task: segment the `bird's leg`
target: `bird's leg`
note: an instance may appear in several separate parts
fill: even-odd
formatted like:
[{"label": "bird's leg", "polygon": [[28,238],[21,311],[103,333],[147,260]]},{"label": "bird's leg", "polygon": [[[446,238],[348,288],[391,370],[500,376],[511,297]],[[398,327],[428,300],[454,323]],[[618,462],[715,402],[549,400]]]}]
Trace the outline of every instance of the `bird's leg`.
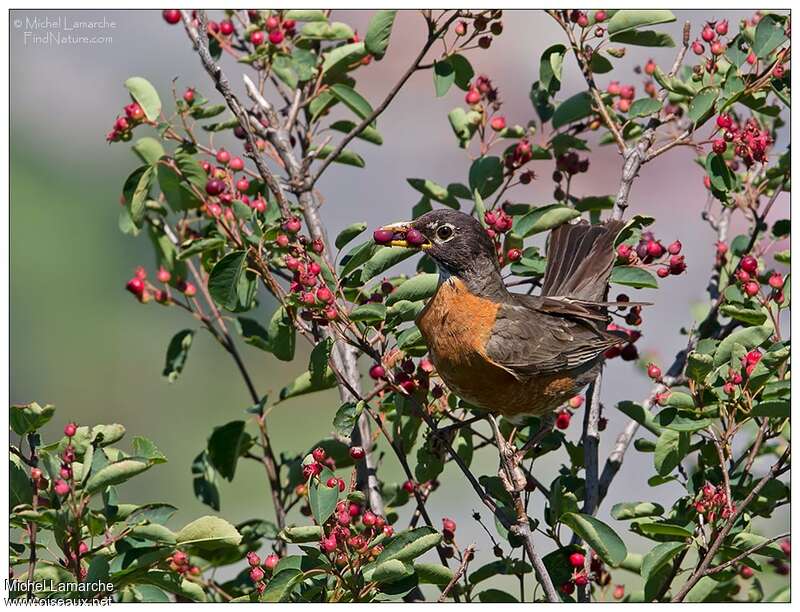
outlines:
[{"label": "bird's leg", "polygon": [[490,414],[488,417],[499,451],[500,457],[500,466],[498,474],[505,488],[512,496],[525,490],[528,481],[519,466],[519,458],[516,448],[505,440],[501,433],[497,422],[494,416]]},{"label": "bird's leg", "polygon": [[534,434],[517,453],[517,461],[521,461],[528,452],[542,442],[545,437],[552,431],[555,423],[555,413],[549,413],[544,416],[539,429]]}]

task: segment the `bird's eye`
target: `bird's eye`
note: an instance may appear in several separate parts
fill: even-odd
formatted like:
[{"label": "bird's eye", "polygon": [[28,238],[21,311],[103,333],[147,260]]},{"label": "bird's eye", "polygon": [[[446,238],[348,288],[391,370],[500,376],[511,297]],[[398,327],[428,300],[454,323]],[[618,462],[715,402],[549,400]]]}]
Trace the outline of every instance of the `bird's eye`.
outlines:
[{"label": "bird's eye", "polygon": [[452,226],[448,225],[443,225],[436,230],[436,235],[439,240],[445,241],[450,239],[453,235],[453,230]]}]

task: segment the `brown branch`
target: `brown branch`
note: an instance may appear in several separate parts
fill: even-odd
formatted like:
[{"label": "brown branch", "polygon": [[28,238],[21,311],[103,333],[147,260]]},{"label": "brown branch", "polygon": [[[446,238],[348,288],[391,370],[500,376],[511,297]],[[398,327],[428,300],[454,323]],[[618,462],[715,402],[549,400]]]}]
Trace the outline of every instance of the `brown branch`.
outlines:
[{"label": "brown branch", "polygon": [[342,152],[349,143],[375,121],[386,109],[408,80],[419,68],[420,64],[431,47],[440,36],[459,15],[459,11],[455,11],[445,22],[442,26],[435,30],[432,22],[428,19],[429,32],[426,42],[412,63],[396,84],[392,87],[380,104],[345,136],[325,159],[309,181],[308,188],[313,187],[327,168]]},{"label": "brown branch", "polygon": [[234,115],[245,132],[246,140],[249,146],[246,154],[252,159],[262,179],[276,198],[283,215],[288,218],[291,214],[290,207],[276,176],[269,170],[258,150],[249,117],[233,91],[220,66],[216,64],[211,55],[205,33],[207,29],[207,17],[204,10],[198,9],[196,13],[199,25],[199,30],[193,25],[191,15],[185,10],[181,11],[186,31],[206,71],[211,78],[216,88],[224,98],[228,107]]},{"label": "brown branch", "polygon": [[671,599],[672,603],[682,602],[688,593],[702,577],[706,576],[712,562],[720,547],[738,519],[751,502],[766,485],[770,481],[777,475],[790,455],[790,447],[787,447],[777,462],[773,465],[765,476],[761,479],[742,503],[737,506],[736,510],[720,531],[696,569],[677,594]]},{"label": "brown branch", "polygon": [[706,575],[710,575],[721,572],[763,548],[779,540],[789,537],[790,533],[788,532],[768,539],[761,543],[754,546],[742,553],[729,560],[714,567],[711,567],[706,570]]},{"label": "brown branch", "polygon": [[443,590],[438,600],[439,604],[445,601],[449,593],[466,572],[468,565],[474,556],[475,544],[473,543],[468,546],[464,551],[463,555],[463,559],[453,576],[453,577]]}]

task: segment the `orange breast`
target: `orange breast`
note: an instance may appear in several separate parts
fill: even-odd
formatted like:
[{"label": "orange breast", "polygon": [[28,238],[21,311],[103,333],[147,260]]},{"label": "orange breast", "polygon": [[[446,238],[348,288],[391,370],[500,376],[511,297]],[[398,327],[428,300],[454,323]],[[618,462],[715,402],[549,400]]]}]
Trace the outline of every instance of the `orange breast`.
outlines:
[{"label": "orange breast", "polygon": [[442,284],[418,317],[416,323],[430,351],[432,360],[438,372],[450,390],[471,404],[489,411],[509,416],[517,414],[540,414],[553,410],[576,392],[572,378],[561,376],[534,377],[521,381],[509,371],[491,360],[486,353],[485,347],[491,335],[499,306],[491,301],[471,294],[460,280],[451,277]]}]

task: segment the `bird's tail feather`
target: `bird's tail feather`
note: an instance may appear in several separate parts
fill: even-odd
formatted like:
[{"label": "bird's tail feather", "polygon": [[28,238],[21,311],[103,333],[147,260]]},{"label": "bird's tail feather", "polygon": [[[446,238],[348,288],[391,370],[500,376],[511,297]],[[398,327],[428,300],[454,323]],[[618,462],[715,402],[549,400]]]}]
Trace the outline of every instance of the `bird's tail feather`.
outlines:
[{"label": "bird's tail feather", "polygon": [[590,225],[586,221],[576,224],[565,224],[552,231],[547,254],[547,265],[543,283],[542,296],[562,296],[592,302],[600,302],[605,300],[610,275],[615,257],[614,242],[625,222],[618,220],[611,220],[599,225]]}]

